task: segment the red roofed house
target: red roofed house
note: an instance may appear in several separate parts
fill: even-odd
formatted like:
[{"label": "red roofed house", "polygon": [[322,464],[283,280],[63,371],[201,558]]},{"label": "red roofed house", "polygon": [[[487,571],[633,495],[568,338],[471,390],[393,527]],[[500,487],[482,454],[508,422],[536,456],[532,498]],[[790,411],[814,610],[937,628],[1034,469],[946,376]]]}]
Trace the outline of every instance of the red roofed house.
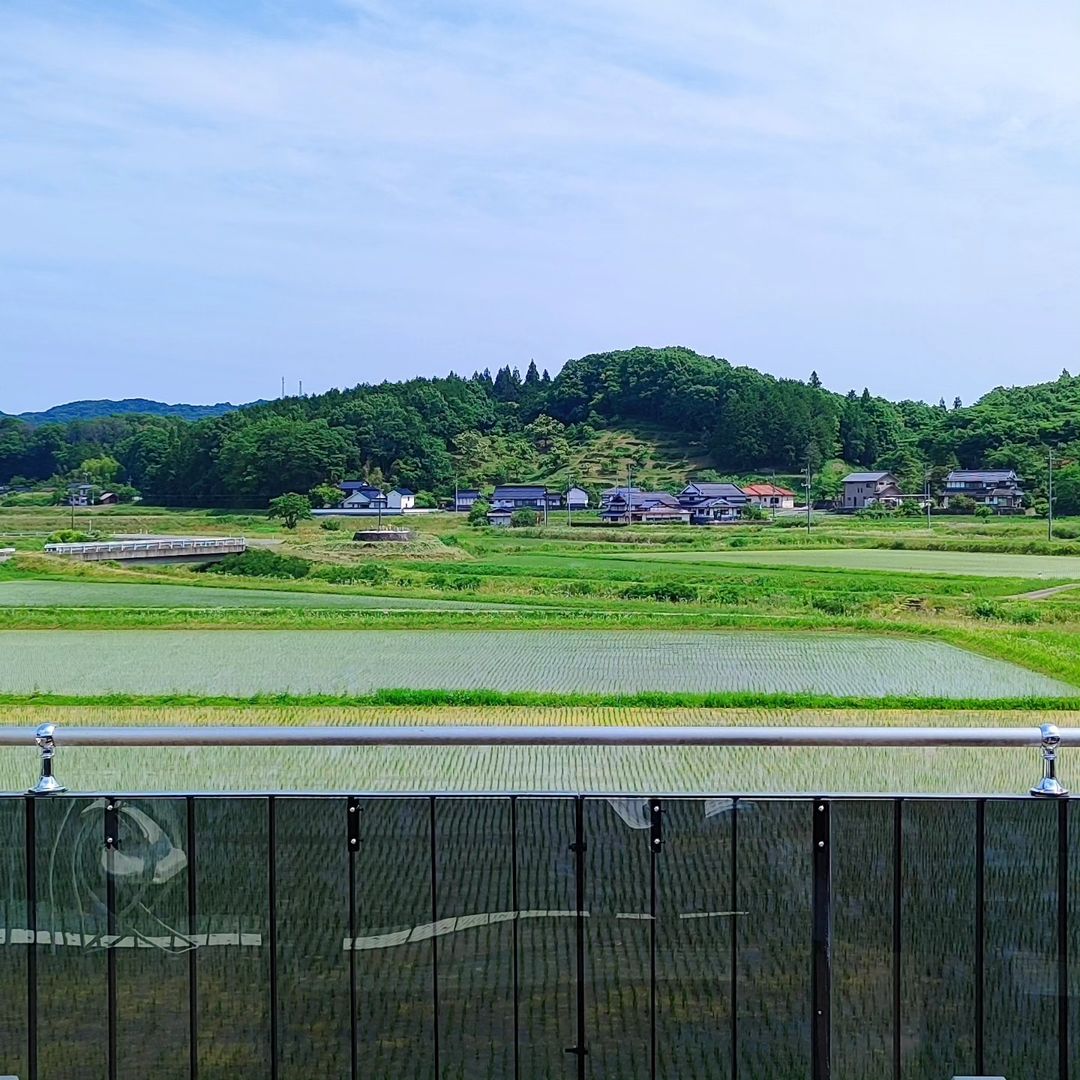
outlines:
[{"label": "red roofed house", "polygon": [[795,492],[772,484],[763,483],[745,486],[741,489],[748,498],[750,503],[763,508],[784,509],[793,509],[795,504]]}]

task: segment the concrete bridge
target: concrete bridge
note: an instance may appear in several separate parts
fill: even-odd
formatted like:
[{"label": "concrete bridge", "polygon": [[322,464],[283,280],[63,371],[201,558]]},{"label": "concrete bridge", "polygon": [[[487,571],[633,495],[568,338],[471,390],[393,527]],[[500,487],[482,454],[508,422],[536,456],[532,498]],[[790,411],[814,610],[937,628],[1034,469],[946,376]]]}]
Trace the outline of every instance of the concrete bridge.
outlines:
[{"label": "concrete bridge", "polygon": [[246,538],[196,538],[166,537],[98,542],[46,544],[44,553],[86,561],[125,561],[148,560],[172,563],[217,561],[226,555],[247,551]]}]

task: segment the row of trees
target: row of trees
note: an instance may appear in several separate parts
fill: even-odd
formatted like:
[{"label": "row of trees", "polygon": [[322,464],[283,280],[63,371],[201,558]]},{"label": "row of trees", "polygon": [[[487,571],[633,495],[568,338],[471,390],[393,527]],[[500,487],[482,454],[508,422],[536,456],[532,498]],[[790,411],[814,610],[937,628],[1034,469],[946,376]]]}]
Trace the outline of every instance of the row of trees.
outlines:
[{"label": "row of trees", "polygon": [[807,380],[779,379],[683,348],[637,349],[590,355],[568,363],[554,380],[531,363],[524,376],[510,367],[461,376],[368,385],[264,403],[195,423],[171,417],[125,416],[33,426],[11,419],[0,420],[0,483],[74,477],[91,462],[115,461],[119,470],[109,481],[136,487],[146,500],[167,505],[262,506],[283,491],[305,492],[350,476],[447,495],[456,484],[480,485],[554,474],[566,468],[574,453],[605,429],[646,425],[683,447],[687,455],[710,458],[720,476],[802,471],[808,461],[823,485],[836,480],[822,464],[836,459],[853,466],[887,468],[916,491],[928,466],[941,475],[951,467],[1014,467],[1039,493],[1047,448],[1057,449],[1063,465],[1056,481],[1060,512],[1080,511],[1071,501],[1080,490],[1080,379],[1067,375],[1043,385],[994,391],[971,406],[886,401],[864,390],[843,395],[827,391],[813,372]]}]

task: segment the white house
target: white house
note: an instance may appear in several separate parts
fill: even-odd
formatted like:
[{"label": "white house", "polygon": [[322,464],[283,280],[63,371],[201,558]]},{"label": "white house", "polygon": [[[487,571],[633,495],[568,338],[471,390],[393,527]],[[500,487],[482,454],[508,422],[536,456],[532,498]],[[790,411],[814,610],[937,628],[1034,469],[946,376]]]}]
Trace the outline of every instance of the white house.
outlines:
[{"label": "white house", "polygon": [[567,491],[566,498],[567,507],[571,510],[585,510],[589,508],[590,501],[588,493],[583,489],[574,485]]},{"label": "white house", "polygon": [[370,509],[387,508],[387,498],[382,492],[372,488],[352,490],[341,503],[342,509]]},{"label": "white house", "polygon": [[386,505],[388,509],[408,510],[415,508],[415,496],[413,492],[407,488],[399,487],[389,492],[386,497]]}]

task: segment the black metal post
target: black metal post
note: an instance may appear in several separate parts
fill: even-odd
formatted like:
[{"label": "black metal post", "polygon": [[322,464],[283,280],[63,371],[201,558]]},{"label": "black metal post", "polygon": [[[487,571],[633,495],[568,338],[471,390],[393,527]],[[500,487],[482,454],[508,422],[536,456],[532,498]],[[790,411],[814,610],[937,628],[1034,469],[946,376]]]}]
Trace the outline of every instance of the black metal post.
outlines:
[{"label": "black metal post", "polygon": [[735,913],[739,910],[738,891],[738,814],[740,803],[739,799],[733,797],[731,811],[730,891],[730,908],[732,913],[730,919],[730,1071],[732,1080],[738,1080],[738,917]]},{"label": "black metal post", "polygon": [[348,799],[346,824],[348,859],[348,921],[350,945],[349,954],[350,1038],[350,1080],[359,1080],[359,1054],[357,1020],[357,1002],[356,939],[357,932],[356,893],[357,858],[360,844],[360,809],[359,800],[353,797]]},{"label": "black metal post", "polygon": [[985,1073],[984,991],[985,973],[985,799],[976,801],[976,824],[975,969],[975,1044],[976,1074]]},{"label": "black metal post", "polygon": [[271,795],[268,799],[267,813],[268,839],[268,862],[267,867],[270,1004],[270,1080],[277,1080],[279,1068],[279,1042],[278,1019],[279,1010],[277,910],[276,873],[276,806],[275,797]]},{"label": "black metal post", "polygon": [[1070,807],[1069,800],[1063,798],[1058,806],[1057,922],[1058,948],[1058,981],[1057,994],[1058,1018],[1059,1080],[1070,1080],[1069,999],[1069,821]]},{"label": "black metal post", "polygon": [[36,816],[35,799],[31,796],[24,798],[25,820],[27,921],[30,938],[27,957],[27,1064],[29,1080],[37,1080],[38,1075],[37,1054],[37,945]]},{"label": "black metal post", "polygon": [[514,1079],[519,1080],[520,1074],[520,912],[518,873],[517,824],[517,796],[510,796],[511,884],[512,936],[513,1017],[514,1045]]},{"label": "black metal post", "polygon": [[813,1080],[829,1080],[831,1071],[831,884],[830,805],[826,800],[818,798],[812,803],[813,882],[812,905],[812,1009],[811,1048]]},{"label": "black metal post", "polygon": [[893,955],[892,988],[893,1031],[892,1039],[893,1079],[900,1080],[902,1067],[902,916],[903,852],[903,799],[895,799],[893,805],[892,948]]},{"label": "black metal post", "polygon": [[189,796],[185,799],[186,807],[187,887],[188,917],[188,933],[192,943],[188,953],[189,1003],[189,1070],[190,1080],[197,1080],[199,1060],[198,1043],[198,1002],[197,963],[198,949],[196,936],[198,931],[197,908],[196,842],[194,798]]},{"label": "black metal post", "polygon": [[106,804],[103,824],[104,832],[106,887],[107,980],[108,1072],[109,1080],[116,1080],[118,1067],[117,1054],[117,998],[116,943],[117,926],[116,913],[115,852],[119,845],[117,798],[108,798]]},{"label": "black metal post", "polygon": [[433,795],[430,799],[430,892],[432,931],[431,940],[432,980],[434,1076],[441,1077],[439,983],[438,952],[438,936],[435,930],[438,920],[437,885],[436,799]]}]

